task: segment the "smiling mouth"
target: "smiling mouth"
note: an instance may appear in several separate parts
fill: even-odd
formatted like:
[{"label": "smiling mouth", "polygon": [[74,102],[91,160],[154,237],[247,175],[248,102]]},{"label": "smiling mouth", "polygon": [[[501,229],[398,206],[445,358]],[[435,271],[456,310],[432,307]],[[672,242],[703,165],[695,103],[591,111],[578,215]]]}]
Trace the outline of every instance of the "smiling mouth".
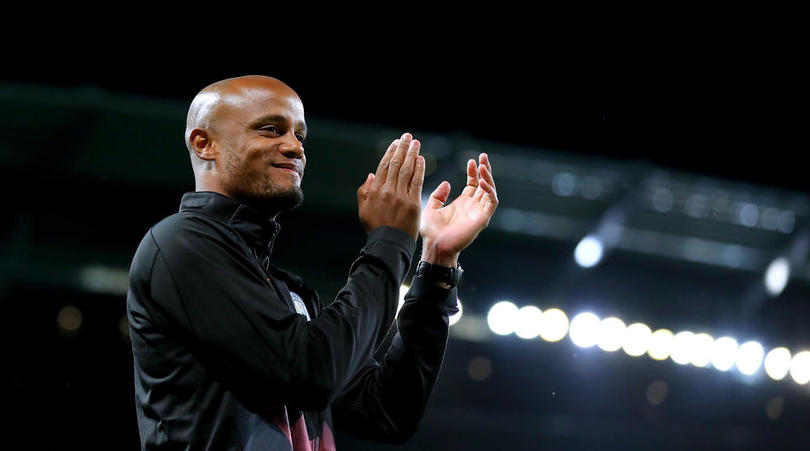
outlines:
[{"label": "smiling mouth", "polygon": [[301,174],[297,169],[296,169],[290,165],[273,165],[274,168],[279,169],[283,171],[295,174],[299,176],[300,178]]}]

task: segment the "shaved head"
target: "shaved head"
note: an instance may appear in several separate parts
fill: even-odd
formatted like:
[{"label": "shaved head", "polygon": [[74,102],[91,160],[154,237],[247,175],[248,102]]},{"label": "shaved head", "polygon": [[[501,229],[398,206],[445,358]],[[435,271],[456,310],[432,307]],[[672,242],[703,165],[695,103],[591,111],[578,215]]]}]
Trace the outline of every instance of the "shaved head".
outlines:
[{"label": "shaved head", "polygon": [[302,103],[296,92],[280,80],[266,76],[251,75],[221,80],[203,88],[191,102],[186,119],[185,140],[194,172],[197,191],[215,191],[274,213],[296,207],[304,200],[300,186],[306,163],[303,145],[307,131]]},{"label": "shaved head", "polygon": [[298,98],[298,94],[283,82],[273,77],[258,75],[248,75],[221,80],[213,83],[201,90],[192,101],[187,114],[185,134],[186,147],[191,154],[193,164],[202,163],[201,159],[197,159],[189,141],[190,133],[196,128],[205,129],[216,134],[217,123],[222,111],[237,108],[244,105],[256,96],[256,91],[269,89]]}]

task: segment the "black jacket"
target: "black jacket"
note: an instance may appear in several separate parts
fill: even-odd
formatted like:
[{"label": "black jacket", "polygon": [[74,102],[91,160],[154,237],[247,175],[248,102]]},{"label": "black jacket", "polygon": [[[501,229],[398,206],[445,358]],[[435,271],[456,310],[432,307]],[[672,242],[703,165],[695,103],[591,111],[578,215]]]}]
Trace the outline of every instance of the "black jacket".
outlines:
[{"label": "black jacket", "polygon": [[405,232],[389,226],[371,230],[358,258],[352,263],[347,282],[333,302],[324,308],[316,292],[307,287],[302,279],[271,264],[271,249],[280,226],[232,198],[210,191],[184,194],[179,212],[162,220],[147,232],[132,261],[127,303],[134,359],[136,408],[142,447],[151,450],[334,450],[333,425],[366,439],[400,443],[411,436],[422,416],[440,368],[447,339],[449,315],[456,313],[456,289],[446,289],[415,277],[397,318],[397,334],[381,363],[372,358],[394,320],[401,284],[408,272],[416,242]]}]

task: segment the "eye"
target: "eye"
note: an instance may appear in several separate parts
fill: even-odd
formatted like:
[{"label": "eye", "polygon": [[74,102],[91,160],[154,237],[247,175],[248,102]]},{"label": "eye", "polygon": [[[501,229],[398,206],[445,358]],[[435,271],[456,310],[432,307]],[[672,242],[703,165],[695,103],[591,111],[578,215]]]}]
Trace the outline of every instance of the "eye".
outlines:
[{"label": "eye", "polygon": [[261,128],[262,131],[266,131],[271,133],[278,134],[279,132],[279,130],[277,126],[273,125],[269,125]]},{"label": "eye", "polygon": [[304,134],[300,133],[296,133],[296,137],[302,144],[305,140],[305,138]]}]

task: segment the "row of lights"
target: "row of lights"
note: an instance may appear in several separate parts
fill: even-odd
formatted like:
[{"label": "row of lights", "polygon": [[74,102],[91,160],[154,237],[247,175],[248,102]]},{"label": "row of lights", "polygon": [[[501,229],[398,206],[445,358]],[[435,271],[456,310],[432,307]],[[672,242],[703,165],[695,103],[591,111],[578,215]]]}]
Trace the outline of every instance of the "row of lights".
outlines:
[{"label": "row of lights", "polygon": [[[670,359],[679,364],[706,367],[710,364],[719,371],[727,371],[735,366],[739,372],[745,375],[753,375],[763,366],[768,376],[775,380],[782,380],[789,374],[798,384],[807,384],[810,380],[810,351],[802,351],[793,356],[787,348],[779,347],[772,349],[766,354],[761,344],[755,341],[750,341],[740,344],[732,337],[722,337],[715,339],[709,334],[684,331],[674,334],[666,329],[652,330],[648,325],[639,322],[626,326],[624,321],[615,317],[601,318],[590,312],[580,313],[569,322],[567,314],[556,307],[542,311],[538,307],[530,305],[519,308],[510,301],[501,301],[491,307],[487,316],[487,323],[491,331],[498,335],[514,334],[523,339],[533,339],[539,337],[548,342],[557,342],[568,336],[575,345],[582,348],[598,347],[606,352],[614,352],[621,349],[630,356],[639,357],[645,354],[658,361]],[[75,334],[82,327],[82,312],[74,306],[65,306],[58,312],[57,319],[61,333],[68,335]],[[462,303],[458,300],[458,313],[451,316],[449,322],[451,326],[458,322],[463,313]],[[129,336],[125,315],[119,325],[122,336]],[[408,286],[401,286],[398,310],[402,306]]]},{"label": "row of lights", "polygon": [[678,364],[705,367],[712,366],[719,371],[728,371],[734,367],[741,373],[748,376],[753,375],[763,367],[768,376],[775,380],[782,380],[789,374],[798,384],[807,384],[810,380],[810,351],[803,351],[792,356],[788,348],[780,347],[772,349],[766,354],[763,346],[754,340],[740,344],[732,337],[713,338],[710,334],[683,331],[676,334],[666,329],[652,330],[648,325],[639,322],[627,325],[621,319],[614,317],[601,319],[595,314],[588,312],[578,314],[569,322],[568,317],[561,309],[553,308],[543,311],[531,305],[520,308],[508,301],[501,301],[492,306],[487,316],[487,324],[492,332],[499,335],[514,334],[523,339],[533,339],[537,337],[550,342],[560,341],[567,335],[576,346],[583,348],[597,347],[610,353],[621,349],[630,356],[639,357],[646,354],[658,361],[669,359]]}]

